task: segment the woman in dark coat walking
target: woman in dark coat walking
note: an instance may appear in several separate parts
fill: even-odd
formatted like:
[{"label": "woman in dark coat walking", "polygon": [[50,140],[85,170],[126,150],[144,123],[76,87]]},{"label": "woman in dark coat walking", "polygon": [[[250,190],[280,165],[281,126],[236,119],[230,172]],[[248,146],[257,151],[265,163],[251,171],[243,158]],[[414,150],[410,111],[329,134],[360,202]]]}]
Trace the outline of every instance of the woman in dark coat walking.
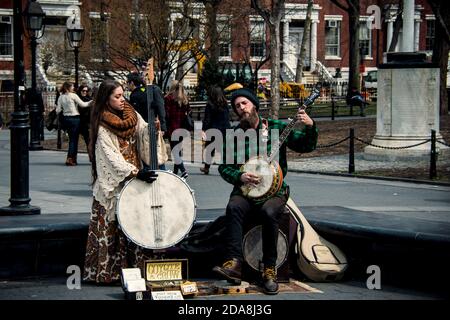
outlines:
[{"label": "woman in dark coat walking", "polygon": [[[225,137],[226,129],[230,129],[229,112],[228,103],[221,87],[217,86],[210,86],[208,94],[208,99],[207,104],[205,110],[205,115],[203,120],[202,129],[202,136],[204,140],[206,140],[206,131],[209,129],[217,129],[221,131],[223,137]],[[205,163],[203,168],[199,170],[205,174],[209,174],[209,170],[211,165],[212,159],[215,154],[215,149],[209,154],[205,154]],[[205,149],[209,145],[212,141],[205,141]]]},{"label": "woman in dark coat walking", "polygon": [[166,114],[167,131],[166,134],[169,140],[172,151],[172,155],[174,160],[174,173],[177,174],[181,171],[181,178],[187,178],[188,174],[185,168],[182,158],[182,148],[180,148],[180,152],[174,152],[174,148],[183,141],[172,141],[171,137],[173,132],[178,129],[183,128],[183,124],[186,118],[191,111],[188,97],[181,82],[175,80],[172,83],[168,93],[164,99],[164,103]]},{"label": "woman in dark coat walking", "polygon": [[[90,114],[91,108],[89,107],[85,107],[87,108],[78,108],[80,115],[80,128],[79,133],[83,138],[86,144],[87,148],[89,144],[89,136],[90,118]],[[77,93],[80,98],[83,102],[90,102],[92,99],[89,88],[87,85],[80,85],[77,91]]]}]

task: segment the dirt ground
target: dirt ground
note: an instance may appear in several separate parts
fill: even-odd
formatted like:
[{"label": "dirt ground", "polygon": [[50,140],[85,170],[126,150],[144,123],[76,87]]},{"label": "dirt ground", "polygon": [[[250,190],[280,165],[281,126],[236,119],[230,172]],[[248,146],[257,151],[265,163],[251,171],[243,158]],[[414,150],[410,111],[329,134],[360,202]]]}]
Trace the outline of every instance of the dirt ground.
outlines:
[{"label": "dirt ground", "polygon": [[[372,118],[360,118],[362,119],[331,121],[318,121],[317,123],[319,130],[318,148],[314,151],[310,153],[300,155],[294,152],[288,151],[288,159],[293,159],[324,156],[344,154],[348,154],[349,150],[349,144],[348,140],[335,146],[331,147],[321,148],[321,146],[326,146],[339,141],[349,136],[350,127],[354,129],[355,137],[367,142],[371,142],[376,132],[376,119]],[[396,177],[425,180],[429,180],[429,166],[428,167],[400,169],[397,168],[372,170],[361,174],[368,175]],[[450,141],[450,115],[440,116],[440,132],[447,145]],[[443,181],[450,182],[450,167],[448,160],[446,164],[437,166],[437,181]],[[355,152],[362,152],[366,145],[359,141],[355,140]]]},{"label": "dirt ground", "polygon": [[[321,147],[338,142],[349,136],[349,130],[353,127],[355,136],[364,141],[371,142],[376,132],[376,118],[359,118],[361,119],[328,121],[317,121],[319,132],[318,148],[313,152],[305,154],[299,154],[288,150],[288,160],[294,160],[300,158],[306,158],[335,155],[344,154],[348,154],[349,150],[349,145],[348,140],[332,147]],[[390,169],[378,169],[360,173],[366,175],[396,177],[424,180],[429,180],[429,166],[417,168],[398,169],[394,167]],[[440,116],[440,132],[446,142],[450,143],[450,115]],[[448,160],[445,164],[437,166],[437,176],[436,181],[450,182],[450,167]],[[57,150],[56,145],[56,139],[43,141],[43,145],[45,149]],[[362,152],[366,145],[356,140],[355,141],[355,152]],[[86,152],[86,147],[84,142],[80,138],[79,147],[79,152]],[[67,141],[63,138],[62,150],[67,150]]]}]

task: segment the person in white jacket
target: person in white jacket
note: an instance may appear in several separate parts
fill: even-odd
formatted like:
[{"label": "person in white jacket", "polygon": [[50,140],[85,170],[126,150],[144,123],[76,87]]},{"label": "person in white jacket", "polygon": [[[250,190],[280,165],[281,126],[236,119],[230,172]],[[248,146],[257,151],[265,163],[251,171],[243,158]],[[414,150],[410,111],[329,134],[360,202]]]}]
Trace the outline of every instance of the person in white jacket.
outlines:
[{"label": "person in white jacket", "polygon": [[61,112],[63,113],[62,122],[62,127],[68,132],[69,138],[69,145],[66,163],[67,166],[73,166],[77,165],[78,140],[80,127],[80,114],[77,107],[89,107],[92,102],[85,102],[80,99],[78,95],[74,93],[74,87],[72,83],[68,82],[64,82],[60,91],[61,94],[58,100],[56,111],[57,115]]}]

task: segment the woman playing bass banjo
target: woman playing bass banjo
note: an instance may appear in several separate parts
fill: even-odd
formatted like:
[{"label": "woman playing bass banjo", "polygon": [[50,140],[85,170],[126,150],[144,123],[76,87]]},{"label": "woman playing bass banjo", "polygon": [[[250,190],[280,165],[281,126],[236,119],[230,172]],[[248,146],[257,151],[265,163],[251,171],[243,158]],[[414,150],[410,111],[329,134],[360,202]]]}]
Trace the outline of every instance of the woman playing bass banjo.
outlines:
[{"label": "woman playing bass banjo", "polygon": [[106,80],[100,85],[91,114],[91,135],[89,149],[89,153],[92,164],[93,188],[93,203],[88,235],[84,268],[83,280],[101,283],[113,283],[119,281],[121,268],[142,265],[147,258],[143,249],[129,242],[119,227],[115,216],[116,196],[123,187],[124,182],[135,177],[147,183],[152,183],[158,178],[154,171],[143,171],[141,161],[149,163],[148,143],[149,143],[147,124],[137,112],[125,100],[121,83],[111,80]]}]

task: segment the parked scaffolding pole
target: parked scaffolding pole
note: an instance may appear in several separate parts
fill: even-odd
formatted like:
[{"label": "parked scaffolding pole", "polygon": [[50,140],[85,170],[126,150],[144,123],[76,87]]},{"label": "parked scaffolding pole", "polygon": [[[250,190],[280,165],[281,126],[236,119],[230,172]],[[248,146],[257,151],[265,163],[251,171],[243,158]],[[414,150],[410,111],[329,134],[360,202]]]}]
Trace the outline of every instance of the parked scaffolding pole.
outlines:
[{"label": "parked scaffolding pole", "polygon": [[430,163],[429,178],[432,179],[436,178],[437,176],[436,162],[437,158],[436,147],[436,132],[435,130],[431,130],[431,146],[430,159]]},{"label": "parked scaffolding pole", "polygon": [[349,171],[347,171],[351,174],[355,172],[354,153],[354,139],[355,137],[353,128],[350,129],[349,140]]}]

